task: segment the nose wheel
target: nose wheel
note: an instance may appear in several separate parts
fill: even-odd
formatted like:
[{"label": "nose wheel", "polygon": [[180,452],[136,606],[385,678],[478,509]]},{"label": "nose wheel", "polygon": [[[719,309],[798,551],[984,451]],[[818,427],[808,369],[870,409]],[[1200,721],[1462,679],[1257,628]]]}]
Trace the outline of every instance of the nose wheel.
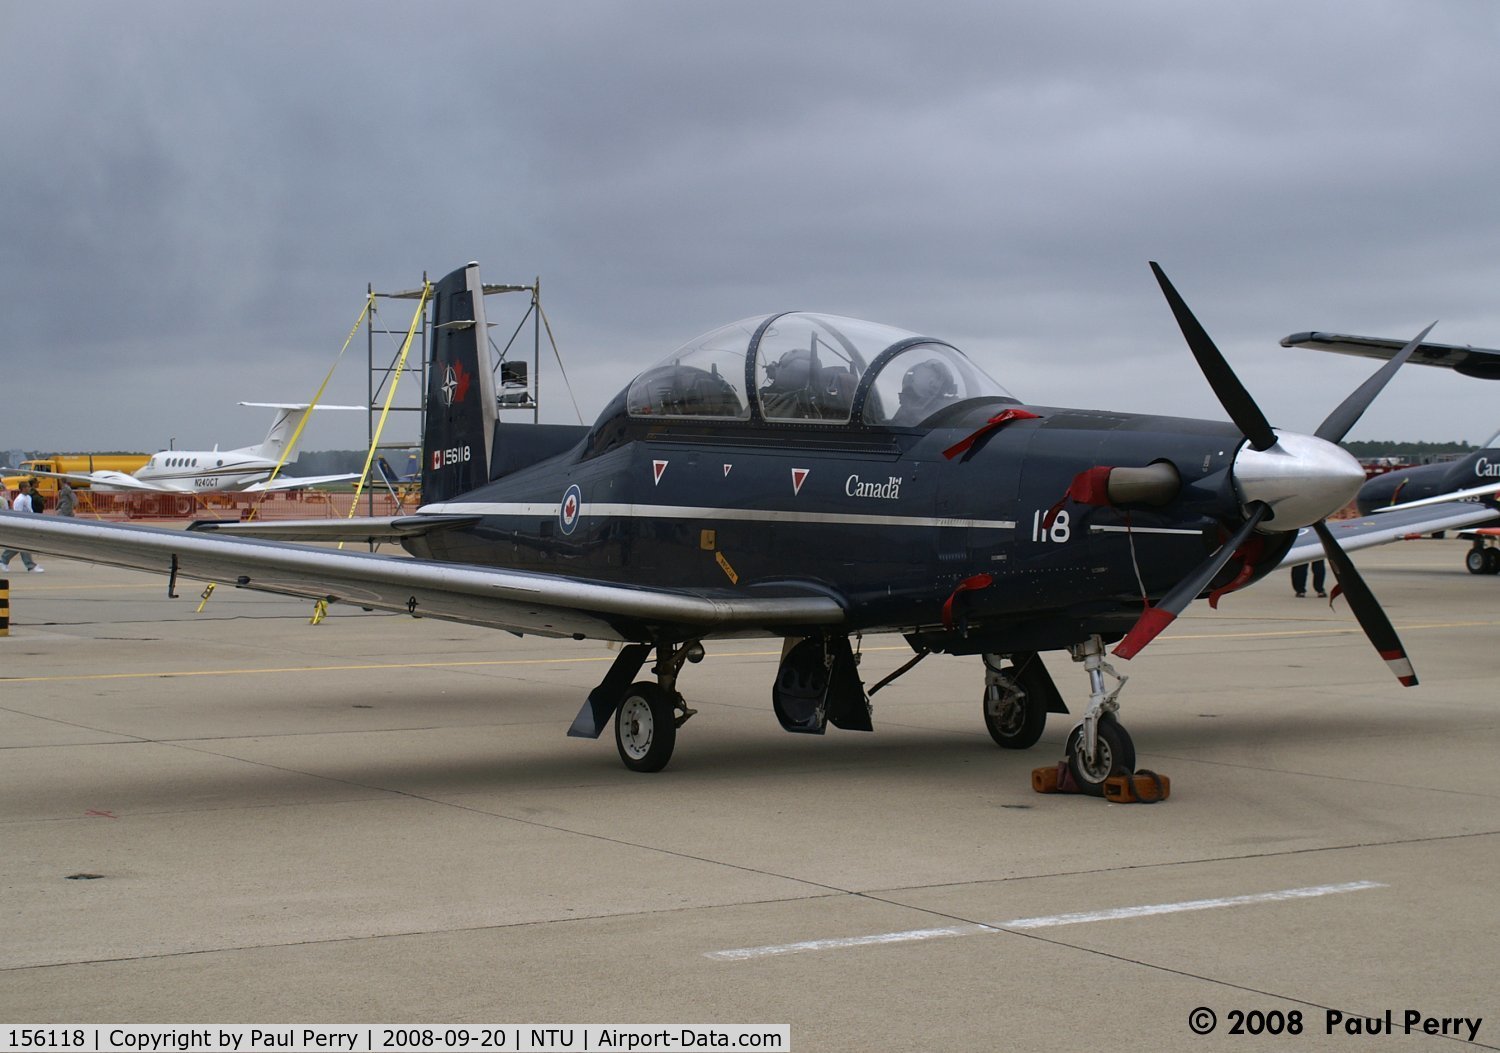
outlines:
[{"label": "nose wheel", "polygon": [[1086,755],[1084,747],[1085,726],[1081,724],[1074,728],[1066,742],[1066,763],[1081,792],[1095,796],[1104,796],[1104,783],[1112,776],[1133,774],[1135,768],[1136,756],[1133,742],[1129,734],[1110,712],[1100,716],[1096,726],[1096,738],[1092,758]]},{"label": "nose wheel", "polygon": [[[1104,658],[1104,643],[1097,634],[1070,649],[1073,660],[1083,664],[1090,680],[1090,702],[1079,725],[1070,733],[1065,750],[1066,763],[1080,791],[1093,796],[1105,796],[1105,782],[1113,776],[1134,774],[1136,758],[1133,741],[1117,719],[1118,696],[1128,678],[1118,674]],[[1108,680],[1114,680],[1114,686],[1108,686]]]}]

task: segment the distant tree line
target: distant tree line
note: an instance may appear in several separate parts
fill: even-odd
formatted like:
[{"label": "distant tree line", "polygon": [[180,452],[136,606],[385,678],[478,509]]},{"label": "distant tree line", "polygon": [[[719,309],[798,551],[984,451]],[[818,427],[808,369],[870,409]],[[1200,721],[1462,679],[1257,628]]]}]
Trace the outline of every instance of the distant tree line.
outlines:
[{"label": "distant tree line", "polygon": [[1370,440],[1366,441],[1346,441],[1341,444],[1356,458],[1365,459],[1387,457],[1398,457],[1408,461],[1423,463],[1443,457],[1460,456],[1470,452],[1476,448],[1467,441],[1449,442],[1416,442],[1392,440]]}]

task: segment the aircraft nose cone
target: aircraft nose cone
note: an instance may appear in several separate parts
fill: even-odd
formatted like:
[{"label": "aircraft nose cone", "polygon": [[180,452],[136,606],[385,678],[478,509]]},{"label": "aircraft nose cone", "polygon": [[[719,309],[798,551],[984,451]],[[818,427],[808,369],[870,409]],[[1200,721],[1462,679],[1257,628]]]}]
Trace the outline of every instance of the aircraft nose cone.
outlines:
[{"label": "aircraft nose cone", "polygon": [[1365,472],[1354,457],[1337,445],[1315,437],[1296,433],[1278,432],[1276,445],[1261,452],[1247,445],[1236,455],[1233,471],[1237,491],[1243,503],[1262,502],[1272,509],[1263,523],[1275,531],[1287,531],[1310,525],[1337,511],[1352,501],[1365,481]]}]

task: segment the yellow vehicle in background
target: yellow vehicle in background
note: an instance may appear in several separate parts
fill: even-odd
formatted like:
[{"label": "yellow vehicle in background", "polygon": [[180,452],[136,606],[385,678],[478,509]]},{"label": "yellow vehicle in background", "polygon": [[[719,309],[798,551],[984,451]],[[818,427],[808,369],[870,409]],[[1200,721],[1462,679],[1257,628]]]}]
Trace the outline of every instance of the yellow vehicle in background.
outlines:
[{"label": "yellow vehicle in background", "polygon": [[[62,454],[22,461],[19,467],[22,471],[4,476],[3,485],[7,491],[14,493],[20,480],[33,477],[29,474],[36,471],[60,473],[87,473],[100,470],[108,470],[132,473],[147,463],[150,455],[142,453],[112,453],[108,454]],[[61,480],[44,476],[35,476],[37,491],[50,500],[56,497]],[[76,490],[89,490],[89,482],[74,479],[70,484]]]}]

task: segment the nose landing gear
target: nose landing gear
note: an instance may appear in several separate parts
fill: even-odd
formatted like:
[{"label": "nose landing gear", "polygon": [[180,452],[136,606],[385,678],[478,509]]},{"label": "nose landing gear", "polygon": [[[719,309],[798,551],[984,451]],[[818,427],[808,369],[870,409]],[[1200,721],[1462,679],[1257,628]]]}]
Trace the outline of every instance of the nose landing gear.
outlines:
[{"label": "nose landing gear", "polygon": [[[1118,696],[1129,677],[1119,675],[1105,659],[1102,639],[1095,634],[1086,641],[1069,649],[1074,662],[1083,662],[1090,681],[1090,700],[1081,722],[1069,736],[1065,752],[1068,768],[1081,791],[1092,796],[1104,796],[1106,782],[1112,777],[1133,774],[1136,759],[1133,741],[1118,720]],[[1113,687],[1106,689],[1106,676],[1116,681]]]}]

